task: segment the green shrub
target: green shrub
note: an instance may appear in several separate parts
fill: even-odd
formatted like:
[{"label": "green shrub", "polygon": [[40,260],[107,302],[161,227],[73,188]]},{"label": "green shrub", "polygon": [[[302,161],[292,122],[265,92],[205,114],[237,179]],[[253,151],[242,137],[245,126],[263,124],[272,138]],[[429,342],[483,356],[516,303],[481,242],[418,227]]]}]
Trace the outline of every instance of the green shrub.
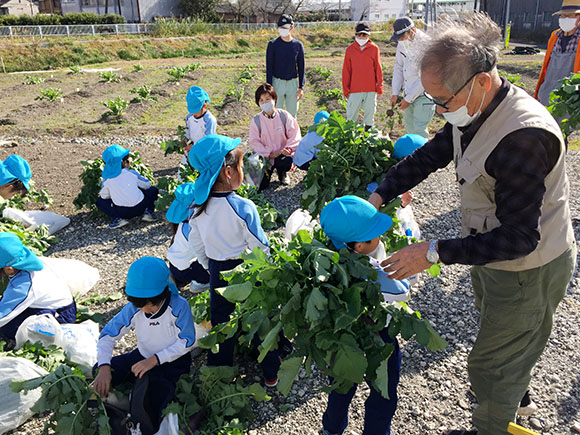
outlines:
[{"label": "green shrub", "polygon": [[66,25],[79,25],[83,24],[87,25],[94,24],[118,24],[126,22],[125,18],[119,15],[115,14],[99,15],[95,13],[89,12],[81,12],[77,13],[68,13],[63,16],[61,20],[61,24]]},{"label": "green shrub", "polygon": [[69,74],[84,74],[84,73],[80,67],[80,66],[76,65],[78,66],[71,66],[69,69]]},{"label": "green shrub", "polygon": [[250,44],[246,39],[240,38],[237,41],[237,43],[239,46],[249,48],[250,46]]},{"label": "green shrub", "polygon": [[119,57],[120,58],[124,60],[139,60],[140,58],[140,56],[133,53],[128,50],[124,49],[122,49],[118,51],[117,54]]},{"label": "green shrub", "polygon": [[101,16],[101,24],[122,24],[126,23],[126,19],[121,15],[117,14],[106,14]]},{"label": "green shrub", "polygon": [[133,70],[134,72],[138,72],[143,71],[144,68],[143,67],[141,64],[136,64],[134,65],[133,66]]},{"label": "green shrub", "polygon": [[115,99],[106,101],[101,103],[103,105],[109,110],[103,114],[103,117],[115,117],[118,122],[120,122],[122,116],[129,104],[129,101],[122,99],[119,95]]},{"label": "green shrub", "polygon": [[62,97],[63,93],[61,89],[59,88],[48,88],[44,90],[40,90],[40,95],[35,98],[35,100],[47,100],[51,102],[53,102]]},{"label": "green shrub", "polygon": [[130,90],[130,93],[135,94],[136,94],[136,97],[130,102],[134,103],[139,102],[145,100],[152,100],[156,101],[157,97],[151,95],[151,91],[152,89],[149,85],[144,85],[138,88],[134,88]]}]

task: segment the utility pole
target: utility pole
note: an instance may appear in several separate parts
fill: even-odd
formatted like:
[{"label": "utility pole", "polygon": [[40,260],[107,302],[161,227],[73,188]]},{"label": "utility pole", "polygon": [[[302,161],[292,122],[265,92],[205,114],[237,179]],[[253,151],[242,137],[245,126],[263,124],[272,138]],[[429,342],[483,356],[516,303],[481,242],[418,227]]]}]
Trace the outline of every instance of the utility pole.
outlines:
[{"label": "utility pole", "polygon": [[539,10],[540,0],[537,0],[536,7],[534,22],[534,33],[536,30],[537,26],[538,16]]},{"label": "utility pole", "polygon": [[509,19],[510,17],[510,10],[511,0],[506,0],[505,19],[504,36],[504,40],[506,39],[508,30],[508,25],[510,21]]},{"label": "utility pole", "polygon": [[342,21],[342,0],[339,0],[339,18],[338,20],[339,22]]}]

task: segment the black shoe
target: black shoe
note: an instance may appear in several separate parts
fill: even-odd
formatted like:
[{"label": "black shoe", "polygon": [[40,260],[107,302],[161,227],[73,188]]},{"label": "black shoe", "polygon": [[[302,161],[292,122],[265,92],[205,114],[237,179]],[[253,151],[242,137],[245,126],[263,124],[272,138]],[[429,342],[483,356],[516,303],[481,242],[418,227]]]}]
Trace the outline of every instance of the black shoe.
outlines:
[{"label": "black shoe", "polygon": [[478,432],[475,430],[450,430],[449,431],[445,431],[444,430],[443,435],[477,435]]},{"label": "black shoe", "polygon": [[278,172],[278,174],[279,180],[281,185],[287,185],[289,184],[288,177],[286,172]]},{"label": "black shoe", "polygon": [[258,192],[260,192],[266,189],[270,186],[270,183],[271,173],[266,172],[268,173],[265,173],[258,189]]}]

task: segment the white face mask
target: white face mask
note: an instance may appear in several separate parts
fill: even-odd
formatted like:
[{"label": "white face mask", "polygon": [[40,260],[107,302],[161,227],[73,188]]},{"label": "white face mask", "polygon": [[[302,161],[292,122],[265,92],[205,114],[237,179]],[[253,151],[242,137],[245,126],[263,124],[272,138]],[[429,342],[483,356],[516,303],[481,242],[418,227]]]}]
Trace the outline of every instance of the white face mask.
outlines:
[{"label": "white face mask", "polygon": [[267,113],[271,112],[274,108],[274,102],[272,101],[268,101],[268,102],[260,104],[260,108],[265,112]]},{"label": "white face mask", "polygon": [[471,96],[475,80],[473,80],[470,89],[468,97],[466,103],[454,112],[444,112],[443,115],[447,122],[457,127],[463,127],[469,125],[479,117],[481,113],[481,110],[486,93],[484,92],[479,108],[477,112],[470,116],[468,113],[467,105]]},{"label": "white face mask", "polygon": [[576,23],[577,19],[575,18],[559,18],[559,25],[563,32],[568,32],[572,31],[576,27]]},{"label": "white face mask", "polygon": [[285,37],[289,36],[290,33],[290,29],[280,28],[278,30],[281,37]]},{"label": "white face mask", "polygon": [[366,38],[357,38],[355,37],[356,42],[361,46],[365,45],[368,41],[370,39]]}]

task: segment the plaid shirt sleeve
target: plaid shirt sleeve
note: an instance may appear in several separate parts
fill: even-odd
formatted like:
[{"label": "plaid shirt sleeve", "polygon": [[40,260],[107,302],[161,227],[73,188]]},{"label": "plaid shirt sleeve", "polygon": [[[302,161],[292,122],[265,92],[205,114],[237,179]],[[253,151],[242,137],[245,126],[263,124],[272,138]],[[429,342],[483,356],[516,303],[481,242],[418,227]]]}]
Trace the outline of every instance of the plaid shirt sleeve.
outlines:
[{"label": "plaid shirt sleeve", "polygon": [[458,263],[462,264],[481,265],[497,261],[516,259],[529,254],[536,248],[540,238],[539,223],[545,190],[544,180],[555,165],[559,156],[560,146],[558,138],[545,130],[530,128],[514,131],[503,139],[486,161],[485,169],[496,181],[495,192],[496,216],[502,225],[489,232],[460,239],[440,240],[438,246],[441,261],[446,264]]}]

